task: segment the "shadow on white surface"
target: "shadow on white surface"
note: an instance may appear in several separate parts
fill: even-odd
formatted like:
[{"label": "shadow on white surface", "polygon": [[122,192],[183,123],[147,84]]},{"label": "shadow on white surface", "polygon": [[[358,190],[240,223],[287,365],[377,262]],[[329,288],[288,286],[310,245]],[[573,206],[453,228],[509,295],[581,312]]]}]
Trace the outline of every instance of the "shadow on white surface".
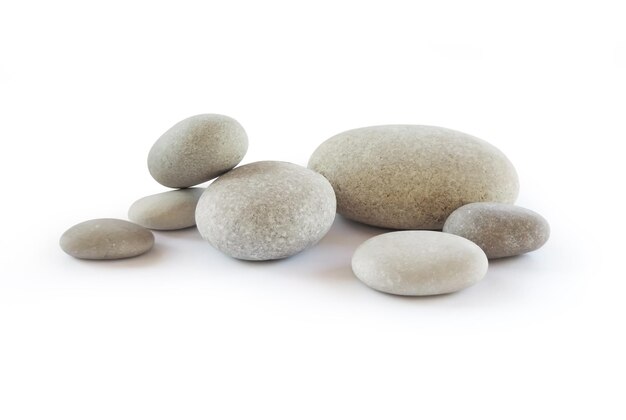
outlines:
[{"label": "shadow on white surface", "polygon": [[337,214],[333,225],[327,235],[318,243],[309,249],[291,257],[279,260],[254,262],[250,261],[240,261],[241,264],[259,267],[270,267],[277,272],[296,274],[301,277],[313,278],[317,280],[333,282],[345,280],[353,280],[354,276],[351,269],[351,258],[357,247],[369,238],[390,231],[384,229],[376,228],[351,221]]},{"label": "shadow on white surface", "polygon": [[168,258],[168,252],[165,246],[156,242],[154,247],[146,253],[135,257],[121,259],[107,260],[101,260],[79,259],[66,256],[73,262],[86,267],[94,267],[100,269],[126,269],[143,268],[156,265]]}]

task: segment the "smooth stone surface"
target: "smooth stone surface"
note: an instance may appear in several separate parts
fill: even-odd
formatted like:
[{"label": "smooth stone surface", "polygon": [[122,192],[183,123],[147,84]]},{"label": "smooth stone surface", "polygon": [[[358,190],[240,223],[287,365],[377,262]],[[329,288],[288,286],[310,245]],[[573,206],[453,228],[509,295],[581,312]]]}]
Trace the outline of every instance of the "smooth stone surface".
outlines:
[{"label": "smooth stone surface", "polygon": [[141,198],[131,205],[128,214],[129,220],[142,226],[149,229],[160,230],[175,230],[195,226],[195,211],[197,203],[205,188],[188,188],[160,193]]},{"label": "smooth stone surface", "polygon": [[236,166],[243,158],[247,150],[248,140],[245,130],[237,121],[227,116],[215,114],[203,114],[187,118],[174,125],[159,138],[150,150],[148,158],[148,169],[155,180],[165,186],[175,188],[184,188],[202,183],[214,178]]},{"label": "smooth stone surface", "polygon": [[295,254],[317,243],[330,229],[336,213],[336,201],[332,186],[324,177],[306,168],[288,162],[262,161],[241,166],[220,177],[210,185],[200,199],[196,211],[196,222],[201,235],[215,247],[231,257],[247,260],[268,260],[284,258]]},{"label": "smooth stone surface", "polygon": [[150,250],[154,244],[154,235],[148,230],[136,224],[121,219],[94,219],[77,224],[66,231],[60,238],[60,245],[63,251],[74,257],[82,259],[105,260],[128,258],[140,255]]},{"label": "smooth stone surface", "polygon": [[361,128],[344,132],[331,138],[318,147],[311,157],[308,166],[326,177],[334,187],[337,198],[337,211],[346,217],[366,224],[393,229],[441,229],[448,215],[457,208],[470,202],[489,201],[513,203],[517,197],[519,188],[517,174],[513,166],[503,153],[489,143],[464,133],[440,127],[413,125],[389,125]]},{"label": "smooth stone surface", "polygon": [[402,231],[388,233],[376,236],[366,241],[355,251],[352,261],[353,272],[360,280],[373,289],[391,294],[415,296],[436,295],[454,292],[473,285],[485,276],[488,266],[488,260],[484,253],[477,245],[461,237],[441,232],[423,231]]},{"label": "smooth stone surface", "polygon": [[549,223],[538,213],[522,207],[497,203],[473,203],[461,207],[453,212],[444,224],[443,231],[466,238],[479,245],[490,259],[514,256],[533,251],[543,246],[548,240],[550,233]]}]

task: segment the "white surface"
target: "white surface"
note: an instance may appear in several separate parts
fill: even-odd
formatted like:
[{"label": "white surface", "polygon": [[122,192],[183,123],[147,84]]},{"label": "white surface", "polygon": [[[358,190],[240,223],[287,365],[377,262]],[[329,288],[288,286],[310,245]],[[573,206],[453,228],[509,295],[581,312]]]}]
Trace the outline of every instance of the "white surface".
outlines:
[{"label": "white surface", "polygon": [[[620,1],[497,1],[275,2],[32,2],[3,2],[0,6],[0,134],[3,178],[0,298],[0,419],[339,419],[360,418],[488,419],[623,418],[625,281],[623,266],[623,165],[626,35]],[[523,257],[493,263],[484,282],[458,294],[428,299],[395,298],[369,290],[352,276],[348,263],[355,246],[379,231],[339,219],[320,246],[286,261],[263,264],[232,261],[201,241],[195,232],[157,233],[157,249],[140,259],[107,263],[77,261],[63,254],[56,243],[61,233],[75,223],[95,217],[123,217],[134,199],[164,190],[149,175],[145,162],[151,143],[177,120],[202,112],[224,113],[240,120],[250,136],[250,150],[243,163],[269,158],[304,164],[319,142],[341,131],[365,125],[404,123],[441,125],[476,135],[500,147],[517,167],[521,181],[520,204],[542,213],[552,224],[552,238],[543,250]]]}]

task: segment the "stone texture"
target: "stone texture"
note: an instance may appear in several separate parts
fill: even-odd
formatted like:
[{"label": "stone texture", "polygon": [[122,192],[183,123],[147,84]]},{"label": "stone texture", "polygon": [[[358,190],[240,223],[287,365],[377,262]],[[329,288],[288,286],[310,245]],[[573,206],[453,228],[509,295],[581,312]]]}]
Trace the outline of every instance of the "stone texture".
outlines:
[{"label": "stone texture", "polygon": [[355,275],[368,286],[379,291],[399,295],[419,296],[443,294],[458,291],[474,284],[483,278],[488,268],[488,261],[482,250],[475,244],[461,237],[441,232],[423,231],[401,231],[379,235],[364,242],[355,252],[352,261],[352,268]]},{"label": "stone texture", "polygon": [[158,230],[175,230],[195,226],[195,211],[197,203],[205,188],[188,188],[186,189],[174,190],[148,196],[140,199],[133,203],[129,210],[128,214],[129,220],[146,228]]},{"label": "stone texture", "polygon": [[66,231],[60,238],[60,245],[63,251],[74,257],[83,259],[104,260],[127,258],[140,255],[148,251],[153,247],[154,239],[152,232],[136,224],[124,220],[114,219],[94,219],[77,224]]},{"label": "stone texture", "polygon": [[190,117],[177,123],[163,134],[155,143],[149,153],[148,160],[148,168],[155,180],[165,186],[175,188],[184,188],[202,183],[214,178],[236,166],[243,158],[247,150],[248,144],[247,136],[242,126],[235,120],[226,116],[214,114],[204,114]]},{"label": "stone texture", "polygon": [[498,203],[471,203],[456,210],[449,216],[444,225],[443,231],[466,238],[479,245],[490,259],[513,256],[529,252],[538,249],[546,243],[550,234],[550,228],[548,223],[541,215],[522,207]]},{"label": "stone texture", "polygon": [[332,187],[324,177],[306,168],[288,162],[263,161],[241,166],[220,177],[210,185],[200,199],[196,211],[196,222],[201,235],[215,247],[230,256],[246,260],[268,260],[284,258],[297,253],[318,242],[329,230],[335,217],[336,201]]},{"label": "stone texture", "polygon": [[320,145],[310,158],[309,167],[325,176],[332,183],[337,199],[337,211],[346,217],[366,224],[393,229],[441,229],[448,215],[457,208],[468,203],[481,201],[514,202],[518,193],[518,179],[515,169],[505,155],[492,145],[473,136],[445,128],[414,125],[390,125],[355,129],[336,135]]}]

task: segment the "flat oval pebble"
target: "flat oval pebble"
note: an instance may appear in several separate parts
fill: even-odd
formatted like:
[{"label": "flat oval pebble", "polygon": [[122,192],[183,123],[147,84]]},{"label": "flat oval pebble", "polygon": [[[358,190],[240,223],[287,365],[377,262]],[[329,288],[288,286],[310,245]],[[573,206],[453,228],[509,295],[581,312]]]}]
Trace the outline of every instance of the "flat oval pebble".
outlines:
[{"label": "flat oval pebble", "polygon": [[203,114],[187,118],[179,122],[169,129],[158,139],[149,152],[148,161],[148,169],[155,180],[165,186],[175,188],[183,188],[193,186],[208,181],[233,168],[243,159],[248,147],[248,140],[245,130],[236,120],[227,116],[215,114]]},{"label": "flat oval pebble", "polygon": [[389,125],[362,128],[346,131],[331,138],[318,147],[311,157],[308,166],[326,177],[334,187],[337,199],[337,211],[346,217],[365,224],[394,229],[441,229],[448,215],[457,208],[470,202],[489,201],[513,203],[517,197],[519,188],[517,174],[512,164],[501,151],[487,142],[467,134],[445,128],[419,125]]},{"label": "flat oval pebble", "polygon": [[443,227],[443,231],[466,238],[479,245],[490,259],[514,256],[533,251],[543,246],[548,240],[550,233],[549,223],[538,213],[522,207],[497,203],[472,203],[461,207],[453,212],[446,221]]},{"label": "flat oval pebble", "polygon": [[488,261],[483,251],[474,243],[461,237],[441,232],[423,231],[402,231],[388,233],[376,236],[363,243],[355,252],[352,259],[352,269],[357,278],[373,289],[392,294],[414,296],[436,295],[454,292],[473,285],[484,277],[488,267]]},{"label": "flat oval pebble", "polygon": [[129,220],[142,226],[149,229],[162,230],[175,230],[195,226],[195,211],[197,203],[205,188],[186,188],[186,189],[174,190],[148,196],[140,199],[131,205],[128,214]]},{"label": "flat oval pebble", "polygon": [[66,231],[60,238],[60,245],[63,251],[74,257],[82,259],[105,260],[128,258],[140,255],[150,250],[154,244],[154,237],[152,232],[136,224],[121,219],[94,219],[77,224]]},{"label": "flat oval pebble", "polygon": [[336,201],[332,186],[324,177],[306,168],[288,162],[262,161],[241,166],[220,177],[210,185],[200,199],[196,211],[196,222],[201,235],[215,247],[231,257],[247,260],[270,260],[284,258],[300,252],[318,242],[329,230],[335,217]]}]

